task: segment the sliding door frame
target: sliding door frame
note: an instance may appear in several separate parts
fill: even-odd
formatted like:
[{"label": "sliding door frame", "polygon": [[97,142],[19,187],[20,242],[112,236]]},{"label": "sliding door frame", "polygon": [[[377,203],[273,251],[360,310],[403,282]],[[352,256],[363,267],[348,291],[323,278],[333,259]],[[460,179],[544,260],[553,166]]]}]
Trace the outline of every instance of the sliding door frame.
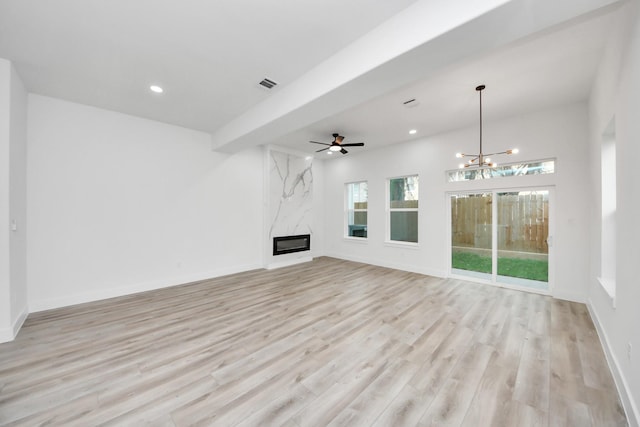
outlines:
[{"label": "sliding door frame", "polygon": [[[470,190],[450,191],[445,192],[447,215],[447,237],[446,241],[447,269],[448,277],[455,279],[481,283],[511,289],[546,295],[552,295],[555,282],[555,252],[553,238],[555,234],[555,186],[531,186],[496,188],[482,188]],[[498,210],[498,193],[518,192],[521,191],[549,191],[549,232],[547,237],[548,249],[548,290],[543,290],[499,282],[497,273],[498,253],[498,228],[497,224]],[[457,274],[452,271],[452,241],[451,237],[452,231],[451,197],[455,195],[481,194],[482,193],[492,193],[492,226],[491,239],[492,267],[491,280],[486,280],[481,278]]]}]

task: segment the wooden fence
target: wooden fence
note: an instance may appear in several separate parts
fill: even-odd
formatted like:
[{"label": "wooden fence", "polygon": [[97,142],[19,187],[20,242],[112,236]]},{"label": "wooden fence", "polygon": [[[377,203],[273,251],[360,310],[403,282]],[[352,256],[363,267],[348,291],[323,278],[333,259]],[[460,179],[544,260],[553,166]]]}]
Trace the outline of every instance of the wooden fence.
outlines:
[{"label": "wooden fence", "polygon": [[[540,253],[548,253],[547,237],[549,233],[549,219],[548,192],[533,192],[529,193],[498,193],[498,250],[504,250]],[[491,249],[492,217],[492,194],[479,194],[477,195],[455,196],[451,198],[452,238],[452,246],[458,246]]]}]

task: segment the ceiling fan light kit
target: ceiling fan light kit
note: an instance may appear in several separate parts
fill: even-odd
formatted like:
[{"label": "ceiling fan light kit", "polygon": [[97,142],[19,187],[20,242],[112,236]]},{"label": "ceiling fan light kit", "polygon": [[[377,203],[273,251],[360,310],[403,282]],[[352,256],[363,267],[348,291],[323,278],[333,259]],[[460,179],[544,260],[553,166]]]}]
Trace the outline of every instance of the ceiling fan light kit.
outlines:
[{"label": "ceiling fan light kit", "polygon": [[327,154],[332,154],[335,152],[341,152],[343,155],[349,152],[343,147],[359,147],[364,146],[364,142],[356,143],[342,143],[344,136],[342,136],[337,133],[333,133],[332,135],[334,139],[331,143],[327,143],[314,141],[308,141],[311,143],[325,145],[328,147],[315,151],[318,152],[327,151]]},{"label": "ceiling fan light kit", "polygon": [[492,160],[489,156],[493,156],[505,154],[509,155],[518,153],[520,151],[516,148],[510,149],[504,151],[486,154],[483,153],[482,140],[482,92],[486,86],[484,85],[480,85],[475,88],[479,93],[479,107],[480,117],[479,124],[480,122],[479,131],[479,154],[467,154],[460,152],[456,153],[456,157],[459,158],[472,157],[467,162],[459,164],[459,168],[478,167],[496,167],[498,164]]}]

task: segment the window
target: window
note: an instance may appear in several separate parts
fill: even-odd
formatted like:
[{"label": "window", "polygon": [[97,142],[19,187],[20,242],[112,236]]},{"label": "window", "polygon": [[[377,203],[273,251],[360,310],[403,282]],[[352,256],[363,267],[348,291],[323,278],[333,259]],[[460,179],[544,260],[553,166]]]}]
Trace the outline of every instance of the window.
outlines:
[{"label": "window", "polygon": [[368,189],[367,182],[346,183],[346,236],[350,237],[363,238],[367,238],[367,220],[368,198]]},{"label": "window", "polygon": [[388,196],[388,241],[418,243],[418,175],[403,177],[388,179]]},{"label": "window", "polygon": [[502,165],[495,167],[471,168],[451,170],[446,172],[448,182],[468,181],[477,180],[516,176],[531,175],[550,174],[555,173],[555,160],[543,160],[521,163],[517,163]]},{"label": "window", "polygon": [[605,290],[612,300],[612,304],[615,306],[616,280],[616,215],[617,207],[616,166],[616,141],[615,118],[610,122],[602,136],[601,151],[601,270],[599,280]]}]

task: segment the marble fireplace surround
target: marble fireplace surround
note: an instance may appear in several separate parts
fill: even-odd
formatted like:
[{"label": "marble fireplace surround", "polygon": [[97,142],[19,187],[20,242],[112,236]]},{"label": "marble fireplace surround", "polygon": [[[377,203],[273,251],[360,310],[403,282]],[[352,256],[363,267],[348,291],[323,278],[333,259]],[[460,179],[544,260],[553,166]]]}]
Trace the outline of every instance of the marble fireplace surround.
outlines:
[{"label": "marble fireplace surround", "polygon": [[267,147],[266,156],[268,175],[267,201],[268,205],[267,238],[267,267],[284,262],[288,264],[310,260],[310,250],[291,251],[287,253],[275,255],[274,250],[274,238],[309,235],[309,243],[313,232],[313,218],[312,214],[313,196],[313,182],[312,159],[305,156],[289,152],[272,147]]}]

